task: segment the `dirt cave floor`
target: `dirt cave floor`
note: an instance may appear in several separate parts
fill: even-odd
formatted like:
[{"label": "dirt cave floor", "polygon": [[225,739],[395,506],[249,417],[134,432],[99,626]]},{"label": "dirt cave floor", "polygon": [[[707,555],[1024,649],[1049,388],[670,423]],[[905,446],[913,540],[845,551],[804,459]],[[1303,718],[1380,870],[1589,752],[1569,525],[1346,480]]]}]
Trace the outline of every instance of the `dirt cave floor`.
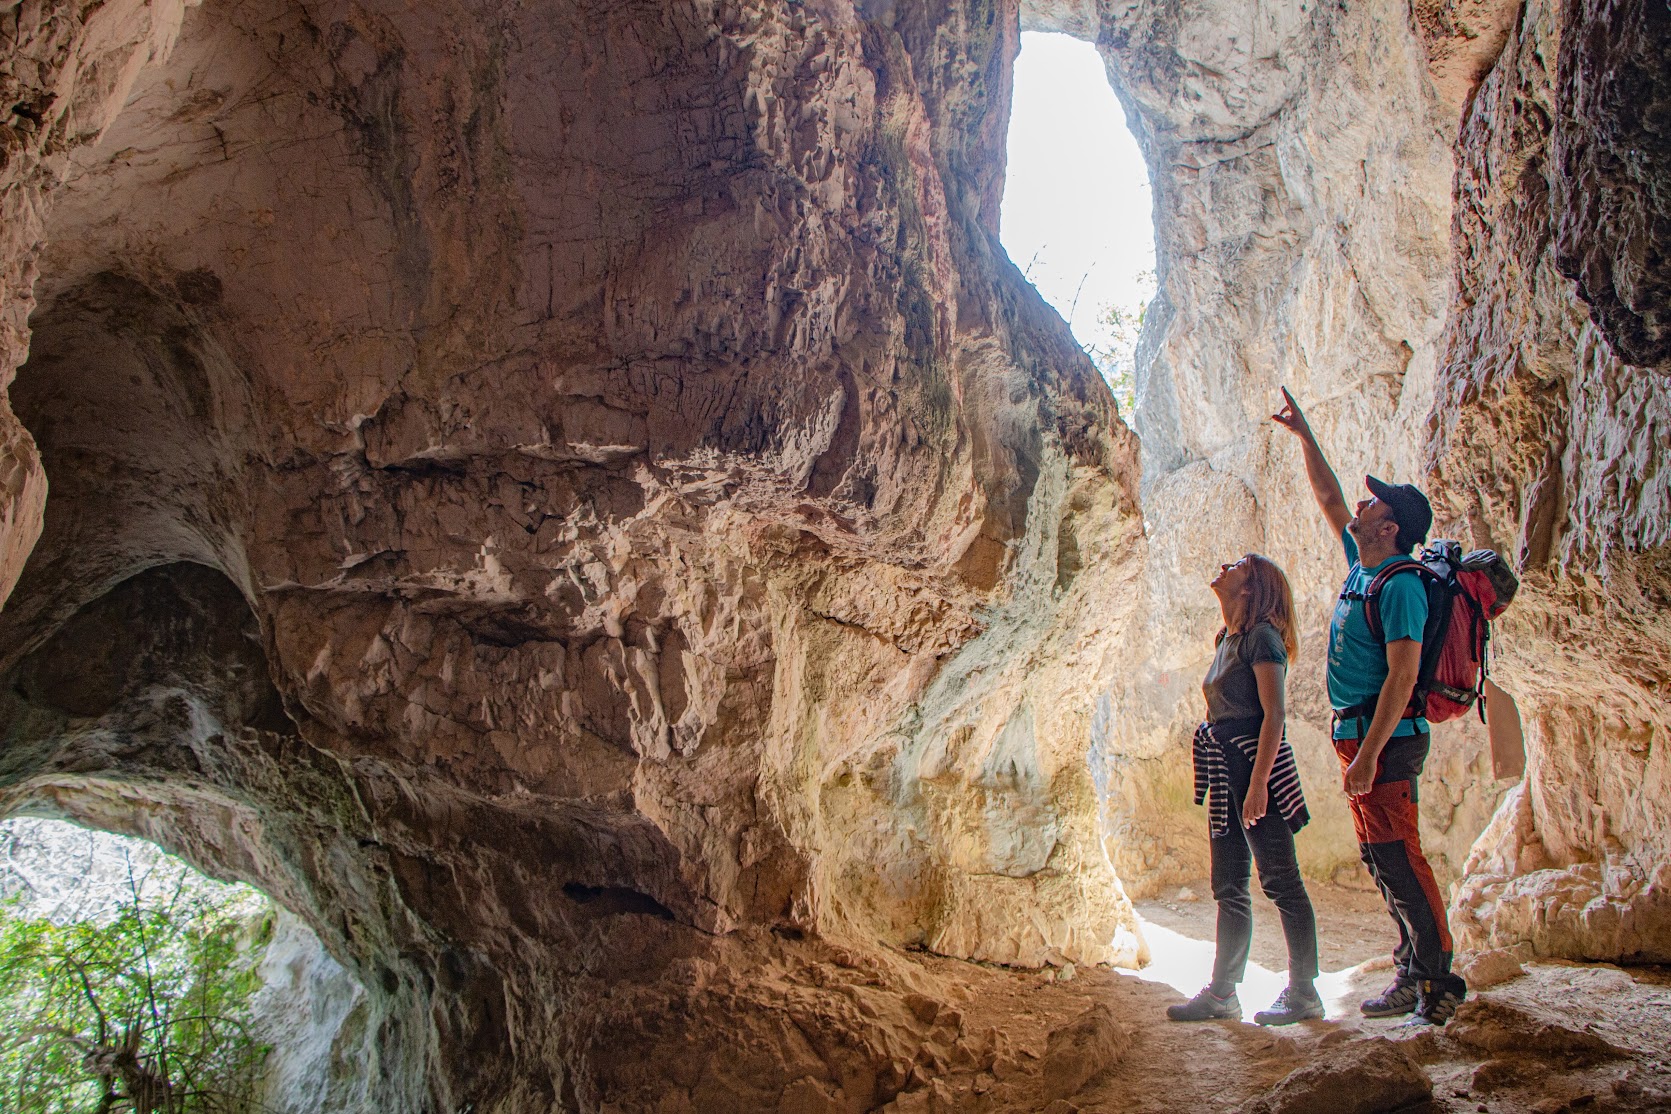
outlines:
[{"label": "dirt cave floor", "polygon": [[[955,987],[965,1029],[996,1028],[1014,1054],[971,1077],[943,1077],[899,1096],[888,1112],[1034,1110],[1048,1114],[1246,1110],[1266,1114],[1368,1114],[1373,1111],[1671,1111],[1671,969],[1539,961],[1520,955],[1459,956],[1458,966],[1480,982],[1448,1027],[1403,1027],[1404,1018],[1372,1020],[1359,1015],[1356,1002],[1383,989],[1390,973],[1391,926],[1377,894],[1334,887],[1314,887],[1324,973],[1318,984],[1329,1007],[1328,1018],[1274,1030],[1231,1021],[1184,1025],[1165,1020],[1165,1006],[1188,998],[1209,976],[1215,908],[1204,882],[1137,905],[1155,958],[1143,974],[1098,968],[1025,972],[966,964],[919,954],[913,958]],[[1283,986],[1286,960],[1275,909],[1257,896],[1254,951],[1241,996],[1248,1017]]]}]

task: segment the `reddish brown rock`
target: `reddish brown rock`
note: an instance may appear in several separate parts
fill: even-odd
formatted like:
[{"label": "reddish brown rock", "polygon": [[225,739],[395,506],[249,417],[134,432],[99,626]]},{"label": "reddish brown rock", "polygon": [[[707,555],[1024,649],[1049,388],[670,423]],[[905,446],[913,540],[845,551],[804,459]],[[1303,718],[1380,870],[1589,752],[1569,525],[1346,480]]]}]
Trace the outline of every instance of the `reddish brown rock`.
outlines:
[{"label": "reddish brown rock", "polygon": [[1372,1036],[1342,1043],[1282,1079],[1266,1094],[1238,1108],[1241,1114],[1382,1114],[1415,1108],[1433,1098],[1433,1085],[1427,1074],[1398,1043]]},{"label": "reddish brown rock", "polygon": [[1535,1057],[1551,1062],[1585,1063],[1624,1056],[1625,1052],[1594,1032],[1565,1018],[1559,1007],[1533,1012],[1489,996],[1481,996],[1463,1003],[1446,1029],[1447,1035],[1469,1046],[1489,1053]]},{"label": "reddish brown rock", "polygon": [[1131,1047],[1132,1033],[1120,1025],[1107,1005],[1099,1004],[1085,1011],[1069,1024],[1051,1033],[1041,1068],[1045,1097],[1052,1100],[1064,1099],[1081,1091],[1089,1080],[1111,1068]]},{"label": "reddish brown rock", "polygon": [[1428,67],[1437,95],[1453,112],[1459,115],[1494,65],[1521,15],[1521,5],[1505,0],[1419,0],[1412,8],[1428,57]]},{"label": "reddish brown rock", "polygon": [[[816,972],[833,941],[866,951],[905,945],[1017,964],[1138,958],[1142,943],[1102,847],[1084,747],[1092,693],[1114,671],[1139,541],[1135,446],[1085,355],[1003,256],[994,236],[1015,11],[925,4],[587,4],[402,6],[244,1],[190,9],[133,5],[88,20],[44,4],[21,6],[7,88],[42,118],[6,164],[6,237],[7,370],[29,355],[10,391],[53,485],[39,540],[0,621],[0,654],[10,672],[1,812],[25,806],[149,835],[217,872],[252,879],[302,915],[373,994],[392,1109],[427,1093],[437,1107],[646,1106],[679,1093],[700,1108],[880,1106],[905,1088],[934,1025],[903,1005],[909,980],[885,975],[868,1005]],[[20,430],[5,545],[29,553],[41,485]],[[755,966],[776,932],[798,968],[771,977]],[[755,1058],[714,1060],[748,1029],[765,1041]]]},{"label": "reddish brown rock", "polygon": [[1557,69],[1551,159],[1557,169],[1553,199],[1557,265],[1573,280],[1614,353],[1624,362],[1671,371],[1671,252],[1671,79],[1664,60],[1671,51],[1671,10],[1649,0],[1572,0],[1562,10],[1562,39]]}]

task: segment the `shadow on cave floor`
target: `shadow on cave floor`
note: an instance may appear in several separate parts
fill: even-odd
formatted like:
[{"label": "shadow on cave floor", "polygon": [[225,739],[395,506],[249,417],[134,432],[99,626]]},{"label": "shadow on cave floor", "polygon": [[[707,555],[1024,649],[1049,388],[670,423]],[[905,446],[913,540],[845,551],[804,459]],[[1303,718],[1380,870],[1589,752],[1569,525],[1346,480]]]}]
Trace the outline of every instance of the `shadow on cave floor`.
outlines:
[{"label": "shadow on cave floor", "polygon": [[[1165,1006],[1182,1001],[1203,982],[1210,944],[1180,936],[1202,950],[1186,992],[1102,967],[1035,971],[986,968],[923,954],[914,958],[926,973],[952,987],[964,1030],[1001,1032],[1014,1053],[978,1076],[964,1105],[898,1105],[893,1111],[1031,1110],[1062,1114],[1172,1114],[1179,1111],[1230,1111],[1245,1114],[1331,1110],[1338,1114],[1400,1109],[1447,1112],[1661,1111],[1671,1109],[1671,1055],[1663,1036],[1671,1027],[1671,970],[1539,961],[1503,967],[1445,1028],[1403,1025],[1404,1018],[1369,1019],[1337,1006],[1327,1019],[1276,1029],[1226,1021],[1182,1025],[1164,1020]],[[1384,986],[1388,971],[1374,959],[1339,974],[1339,1002],[1347,1007]],[[1030,1070],[1039,1071],[1037,1106],[988,1102]],[[1099,1043],[1094,1039],[1099,1015],[1117,1035]]]}]

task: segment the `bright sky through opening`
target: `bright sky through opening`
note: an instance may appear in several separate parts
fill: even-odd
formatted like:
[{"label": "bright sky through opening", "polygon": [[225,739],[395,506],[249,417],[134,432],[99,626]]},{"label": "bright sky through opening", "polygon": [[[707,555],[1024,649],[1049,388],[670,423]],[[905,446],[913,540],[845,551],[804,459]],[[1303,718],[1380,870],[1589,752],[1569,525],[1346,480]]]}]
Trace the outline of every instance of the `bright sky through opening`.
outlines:
[{"label": "bright sky through opening", "polygon": [[1111,304],[1131,311],[1153,294],[1154,247],[1151,198],[1147,167],[1093,45],[1064,35],[1028,32],[1021,36],[1021,50],[1016,64],[1006,184],[1001,216],[1001,239],[1011,259],[1067,321],[1082,345],[1103,347],[1114,341],[1110,330],[1099,320]]}]

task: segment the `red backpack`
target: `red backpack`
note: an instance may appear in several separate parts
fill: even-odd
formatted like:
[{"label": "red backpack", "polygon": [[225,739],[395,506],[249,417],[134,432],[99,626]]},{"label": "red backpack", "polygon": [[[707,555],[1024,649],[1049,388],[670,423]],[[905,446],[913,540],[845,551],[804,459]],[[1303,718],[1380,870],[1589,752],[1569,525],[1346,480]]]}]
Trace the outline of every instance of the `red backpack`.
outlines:
[{"label": "red backpack", "polygon": [[1384,637],[1377,602],[1381,587],[1394,575],[1412,571],[1421,577],[1427,592],[1428,616],[1424,627],[1419,674],[1407,713],[1434,722],[1445,722],[1464,716],[1471,705],[1478,708],[1482,723],[1485,718],[1483,694],[1491,622],[1507,608],[1519,586],[1518,578],[1496,551],[1481,549],[1463,554],[1459,543],[1442,539],[1423,550],[1419,560],[1407,559],[1391,563],[1377,574],[1364,594],[1365,616],[1371,633],[1378,641]]}]

